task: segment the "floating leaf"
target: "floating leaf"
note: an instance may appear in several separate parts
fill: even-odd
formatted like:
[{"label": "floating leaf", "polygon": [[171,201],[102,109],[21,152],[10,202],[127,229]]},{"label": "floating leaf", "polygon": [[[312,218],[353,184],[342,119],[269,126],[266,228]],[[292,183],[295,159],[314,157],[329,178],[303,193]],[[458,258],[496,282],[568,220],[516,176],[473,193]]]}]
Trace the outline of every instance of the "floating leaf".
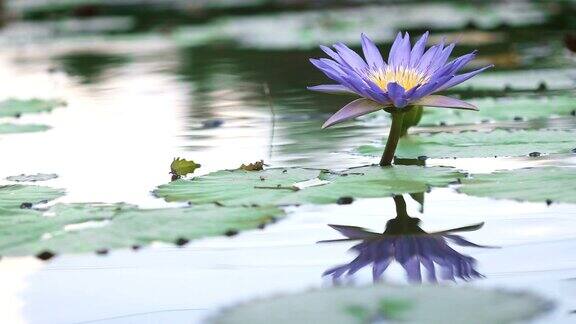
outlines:
[{"label": "floating leaf", "polygon": [[425,108],[420,125],[436,125],[443,123],[450,125],[456,125],[477,123],[485,121],[498,121],[531,120],[556,116],[567,116],[576,113],[576,106],[573,95],[559,95],[561,96],[541,97],[494,98],[487,98],[468,100],[480,109],[476,112],[463,111],[451,109],[445,109]]},{"label": "floating leaf", "polygon": [[[286,190],[279,188],[291,188],[293,184],[315,178],[319,175],[319,170],[290,168],[288,169],[271,169],[254,172],[242,170],[226,170],[214,172],[191,180],[178,180],[158,187],[154,192],[158,196],[170,201],[189,201],[195,204],[209,204],[217,202],[229,205],[248,205],[262,203],[269,205],[282,200],[286,195]],[[259,189],[255,187],[268,187],[277,189]]]},{"label": "floating leaf", "polygon": [[[396,156],[402,158],[415,158],[419,156],[425,156],[434,158],[471,157],[524,156],[533,152],[548,153],[567,153],[576,147],[576,133],[569,131],[535,130],[522,130],[514,131],[496,130],[488,133],[471,131],[459,133],[441,133],[429,135],[420,134],[407,136],[400,139],[396,152]],[[376,156],[382,155],[384,146],[363,145],[357,151],[362,154]]]},{"label": "floating leaf", "polygon": [[[457,5],[446,3],[419,3],[415,4],[380,5],[314,10],[309,10],[276,14],[229,17],[214,20],[208,24],[180,29],[176,34],[177,40],[184,45],[227,40],[238,42],[244,47],[264,49],[313,48],[321,44],[330,44],[339,42],[360,45],[358,35],[363,32],[369,35],[377,42],[393,41],[396,30],[431,28],[447,29],[464,27],[472,21],[482,27],[491,28],[503,23],[511,25],[523,25],[536,23],[545,19],[545,13],[533,5],[527,3],[508,5],[494,4],[482,7],[461,3]],[[423,14],[434,11],[434,15]]]},{"label": "floating leaf", "polygon": [[475,196],[498,198],[521,200],[537,202],[553,202],[576,203],[576,169],[571,167],[560,168],[550,167],[541,167],[543,168],[522,169],[498,172],[490,174],[481,174],[475,175],[471,178],[462,180],[463,184],[459,191],[463,193]]},{"label": "floating leaf", "polygon": [[494,72],[494,71],[483,73],[469,80],[464,84],[457,86],[457,88],[471,88],[477,90],[503,90],[507,88],[514,90],[533,90],[540,89],[557,90],[574,89],[575,85],[574,76],[576,69],[563,67],[552,69],[538,69]]},{"label": "floating leaf", "polygon": [[193,173],[196,169],[201,167],[201,165],[197,164],[193,161],[179,158],[175,158],[171,164],[170,169],[171,167],[171,172],[170,172],[175,178],[179,178],[188,174]]},{"label": "floating leaf", "polygon": [[485,323],[514,323],[530,319],[550,309],[550,303],[542,298],[526,293],[513,293],[496,290],[434,286],[399,286],[377,285],[365,287],[341,287],[318,290],[254,301],[226,309],[209,320],[210,323],[219,324],[248,323],[254,324],[265,323],[336,323],[343,324],[387,322],[392,321],[412,323],[452,323],[456,324]]},{"label": "floating leaf", "polygon": [[[195,204],[205,204],[217,202],[226,205],[286,205],[310,203],[315,204],[336,203],[339,198],[344,197],[368,198],[373,197],[383,197],[395,194],[409,193],[426,191],[429,186],[445,186],[463,176],[452,169],[439,167],[429,168],[414,166],[397,166],[393,168],[383,168],[375,166],[351,169],[341,173],[330,173],[326,171],[299,168],[275,169],[253,172],[241,170],[221,171],[216,172],[189,180],[179,180],[158,187],[155,191],[156,195],[170,201],[189,201]],[[295,184],[317,178],[329,182],[318,186],[305,186],[300,190]]]},{"label": "floating leaf", "polygon": [[4,216],[9,216],[12,214],[20,212],[22,204],[28,204],[33,205],[38,203],[55,199],[64,195],[64,191],[59,189],[54,189],[49,187],[39,186],[30,186],[17,184],[19,185],[14,185],[0,186],[0,219]]},{"label": "floating leaf", "polygon": [[262,160],[252,163],[247,164],[249,165],[242,164],[239,168],[245,171],[259,171],[263,170],[264,163],[263,160]]},{"label": "floating leaf", "polygon": [[51,100],[33,99],[24,100],[16,99],[9,99],[4,101],[0,102],[0,117],[17,117],[24,114],[31,114],[44,112],[48,112],[54,109],[65,105],[66,103],[64,101],[55,99]]},{"label": "floating leaf", "polygon": [[44,125],[28,124],[21,125],[19,124],[4,123],[0,124],[0,134],[9,134],[20,133],[41,132],[50,129],[50,127]]},{"label": "floating leaf", "polygon": [[197,206],[184,208],[142,209],[126,204],[58,204],[43,213],[33,210],[19,216],[7,214],[0,217],[0,255],[35,255],[43,251],[50,251],[54,253],[72,253],[102,251],[115,248],[126,248],[148,244],[156,241],[182,245],[189,240],[203,237],[221,235],[247,229],[253,229],[270,222],[283,215],[283,211],[275,207],[259,208],[231,207],[220,207],[213,205]]},{"label": "floating leaf", "polygon": [[58,176],[57,174],[48,174],[38,173],[36,174],[28,175],[22,174],[14,176],[10,176],[5,179],[9,181],[20,182],[34,182],[51,180],[59,177]]}]

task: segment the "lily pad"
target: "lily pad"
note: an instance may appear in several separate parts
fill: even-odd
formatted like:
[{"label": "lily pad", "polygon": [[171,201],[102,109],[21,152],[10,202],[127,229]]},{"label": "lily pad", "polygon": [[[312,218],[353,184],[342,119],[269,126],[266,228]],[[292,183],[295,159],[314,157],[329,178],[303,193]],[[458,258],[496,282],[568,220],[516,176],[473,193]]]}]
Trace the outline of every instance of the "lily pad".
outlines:
[{"label": "lily pad", "polygon": [[[539,130],[521,130],[515,131],[495,130],[489,133],[481,132],[441,133],[429,135],[421,134],[407,136],[401,139],[396,152],[396,156],[402,158],[414,158],[420,156],[425,156],[434,158],[471,157],[524,156],[533,152],[546,153],[567,153],[576,147],[576,133],[569,131]],[[382,154],[384,146],[364,145],[356,150],[361,154],[377,156]]]},{"label": "lily pad", "polygon": [[45,125],[29,124],[25,124],[23,125],[7,123],[3,123],[1,124],[0,125],[0,134],[9,134],[20,133],[41,132],[50,129],[50,127]]},{"label": "lily pad", "polygon": [[564,68],[523,70],[496,72],[490,71],[479,75],[456,87],[459,88],[470,88],[480,90],[503,90],[507,88],[514,90],[533,90],[541,88],[552,90],[572,90],[576,85],[575,77],[576,73],[576,68]]},{"label": "lily pad", "polygon": [[[242,170],[220,171],[189,180],[178,180],[158,187],[155,191],[156,195],[168,201],[188,201],[194,204],[207,204],[217,202],[228,206],[245,205],[263,205],[325,204],[334,203],[341,197],[348,196],[363,198],[372,198],[389,196],[395,194],[410,193],[426,191],[429,186],[446,186],[464,175],[451,169],[438,167],[428,168],[416,166],[397,166],[393,168],[382,168],[378,166],[370,166],[360,168],[350,169],[341,173],[331,173],[327,171],[301,168],[273,169],[249,172]],[[317,178],[322,180],[319,185],[299,187],[297,183]]]},{"label": "lily pad", "polygon": [[479,107],[479,112],[473,112],[450,109],[424,108],[424,113],[420,125],[437,125],[441,123],[445,123],[449,125],[457,125],[479,123],[485,121],[512,121],[516,119],[527,120],[557,116],[567,116],[573,114],[576,110],[576,103],[573,95],[558,95],[560,96],[540,97],[496,98],[486,98],[471,100],[466,100]]},{"label": "lily pad", "polygon": [[58,178],[58,174],[50,174],[39,173],[35,174],[31,174],[29,175],[23,174],[12,176],[7,177],[6,180],[10,181],[19,182],[31,182],[46,181]]},{"label": "lily pad", "polygon": [[38,203],[55,199],[64,195],[64,191],[60,189],[56,189],[43,186],[30,186],[17,184],[19,185],[14,185],[0,186],[0,218],[9,216],[17,212],[22,211],[21,204],[28,204],[33,205]]},{"label": "lily pad", "polygon": [[210,205],[181,208],[151,209],[140,209],[134,206],[125,204],[57,204],[45,212],[30,210],[26,214],[14,215],[8,213],[0,214],[0,255],[34,255],[44,251],[51,251],[51,253],[73,253],[103,251],[113,248],[126,248],[148,244],[156,241],[182,245],[192,239],[210,236],[235,234],[238,230],[252,229],[272,221],[276,218],[283,215],[283,211],[274,207],[247,208],[243,207],[226,208]]},{"label": "lily pad", "polygon": [[543,168],[522,169],[498,172],[490,174],[480,174],[468,179],[463,179],[463,184],[459,191],[463,193],[475,196],[509,199],[538,202],[553,202],[576,203],[576,168],[542,167]]},{"label": "lily pad", "polygon": [[410,287],[400,286],[378,285],[366,287],[341,287],[312,291],[250,302],[226,309],[208,321],[217,324],[248,323],[256,324],[261,323],[334,323],[343,324],[393,322],[422,323],[514,323],[530,319],[550,309],[550,303],[539,297],[525,293],[514,293],[495,290],[433,286],[414,286]]},{"label": "lily pad", "polygon": [[24,114],[31,114],[44,112],[48,112],[54,109],[65,105],[64,101],[55,99],[51,100],[33,99],[26,100],[14,99],[10,99],[0,102],[0,117],[17,117]]},{"label": "lily pad", "polygon": [[[438,28],[442,29],[461,28],[472,22],[482,27],[491,28],[503,23],[511,25],[523,25],[541,22],[546,18],[543,12],[529,3],[517,4],[478,6],[463,4],[454,5],[445,3],[421,3],[416,5],[410,4],[360,6],[362,7],[311,10],[265,15],[220,18],[206,25],[182,28],[176,34],[177,40],[185,44],[196,44],[206,42],[226,40],[237,42],[246,47],[265,49],[314,48],[319,45],[340,42],[359,45],[360,39],[358,35],[363,32],[370,35],[375,42],[385,42],[393,40],[397,30],[428,28]],[[434,11],[433,15],[427,14]]]}]

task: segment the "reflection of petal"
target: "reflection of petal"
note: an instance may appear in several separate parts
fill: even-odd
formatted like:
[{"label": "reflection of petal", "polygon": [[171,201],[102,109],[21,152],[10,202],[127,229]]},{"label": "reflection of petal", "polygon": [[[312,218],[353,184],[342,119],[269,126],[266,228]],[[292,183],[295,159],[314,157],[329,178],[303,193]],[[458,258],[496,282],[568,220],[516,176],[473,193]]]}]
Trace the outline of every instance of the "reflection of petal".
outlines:
[{"label": "reflection of petal", "polygon": [[361,227],[341,225],[335,225],[329,224],[329,226],[341,233],[343,235],[351,239],[364,239],[381,236],[381,234],[372,232],[366,229]]},{"label": "reflection of petal", "polygon": [[421,272],[420,265],[420,260],[416,257],[412,257],[406,262],[402,264],[403,267],[406,271],[408,279],[411,282],[422,282]]},{"label": "reflection of petal", "polygon": [[378,281],[381,277],[390,264],[391,264],[392,258],[385,258],[387,259],[377,261],[375,262],[374,263],[372,271],[373,275],[373,279],[374,281]]},{"label": "reflection of petal", "polygon": [[421,259],[423,265],[427,271],[427,280],[431,282],[437,282],[436,273],[434,264],[429,258],[425,257]]},{"label": "reflection of petal", "polygon": [[474,231],[478,230],[484,226],[484,222],[483,222],[475,224],[461,227],[460,227],[442,231],[429,233],[429,234],[434,235],[445,234],[457,232],[463,232]]},{"label": "reflection of petal", "polygon": [[475,247],[482,248],[497,248],[497,247],[481,245],[476,244],[466,240],[462,237],[458,235],[448,234],[450,235],[444,235],[445,238],[448,239],[458,245],[461,246]]}]

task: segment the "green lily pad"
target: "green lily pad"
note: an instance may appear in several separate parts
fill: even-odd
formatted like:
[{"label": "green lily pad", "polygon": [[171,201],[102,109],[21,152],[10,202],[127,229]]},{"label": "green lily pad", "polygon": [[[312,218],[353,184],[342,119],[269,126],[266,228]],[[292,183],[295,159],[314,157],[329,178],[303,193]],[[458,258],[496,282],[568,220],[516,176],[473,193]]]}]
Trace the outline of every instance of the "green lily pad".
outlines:
[{"label": "green lily pad", "polygon": [[569,167],[564,168],[554,167],[541,167],[543,168],[522,169],[498,172],[490,174],[483,174],[475,175],[471,178],[462,180],[463,185],[459,189],[460,192],[475,196],[520,200],[525,201],[541,202],[548,201],[570,203],[576,203],[576,169]]},{"label": "green lily pad", "polygon": [[502,90],[508,87],[513,90],[534,90],[543,87],[549,90],[572,90],[576,86],[576,82],[574,76],[576,69],[564,68],[522,70],[497,72],[491,71],[480,74],[460,85],[456,88],[466,88],[468,87],[479,90]]},{"label": "green lily pad", "polygon": [[158,242],[185,244],[188,240],[217,235],[232,235],[241,230],[252,229],[270,222],[283,215],[283,211],[274,207],[249,208],[243,207],[221,207],[210,205],[181,208],[151,209],[140,209],[134,206],[125,204],[58,204],[44,212],[31,210],[27,213],[18,215],[7,213],[0,214],[0,255],[34,255],[44,251],[55,253],[73,253],[101,251],[113,248],[126,248]]},{"label": "green lily pad", "polygon": [[[340,8],[291,12],[275,14],[220,18],[202,26],[197,26],[181,28],[176,34],[177,40],[184,44],[196,44],[206,42],[226,40],[237,42],[246,47],[265,49],[316,48],[319,44],[327,44],[339,42],[360,45],[359,33],[365,32],[376,42],[387,42],[393,40],[397,30],[428,28],[453,29],[463,28],[472,21],[482,27],[491,28],[503,23],[514,25],[523,25],[541,22],[545,17],[542,11],[530,4],[519,5],[515,10],[507,10],[499,5],[485,6],[475,6],[464,4],[454,5],[446,3],[404,4],[380,6],[361,6],[349,8]],[[434,11],[434,15],[421,14]]]},{"label": "green lily pad", "polygon": [[9,99],[4,101],[0,102],[0,117],[16,117],[25,114],[32,114],[44,112],[48,112],[54,109],[65,105],[66,103],[61,100],[53,99],[54,100],[31,99],[27,100],[13,99]]},{"label": "green lily pad", "polygon": [[[194,204],[207,204],[217,202],[228,206],[243,205],[289,205],[309,203],[314,204],[324,204],[335,203],[339,198],[347,196],[359,198],[372,198],[389,196],[395,194],[409,193],[426,191],[429,186],[445,186],[463,176],[452,169],[439,167],[427,168],[416,166],[398,166],[391,168],[382,168],[378,166],[369,166],[360,168],[350,169],[341,173],[330,173],[326,171],[299,168],[277,169],[270,169],[262,171],[250,172],[242,170],[220,171],[189,180],[178,180],[158,187],[154,193],[168,201],[188,201]],[[312,185],[296,184],[310,179]]]},{"label": "green lily pad", "polygon": [[0,134],[10,134],[19,133],[40,132],[45,131],[49,129],[50,129],[50,127],[45,125],[29,124],[22,125],[16,124],[7,123],[3,123],[1,124],[0,125]]},{"label": "green lily pad", "polygon": [[[471,157],[520,156],[528,155],[533,152],[548,153],[567,153],[576,147],[576,133],[569,131],[539,130],[521,130],[515,131],[495,130],[489,133],[481,132],[441,133],[429,135],[420,134],[410,135],[400,139],[395,156],[402,158],[414,158],[420,156],[425,156],[434,158]],[[356,150],[361,154],[377,156],[382,154],[385,145],[363,145]]]},{"label": "green lily pad", "polygon": [[468,324],[481,323],[513,323],[531,319],[549,309],[551,304],[540,297],[523,293],[513,293],[496,290],[434,286],[414,286],[410,287],[400,286],[378,285],[366,287],[341,287],[312,291],[250,302],[226,309],[209,320],[209,323],[218,324],[249,323],[255,324],[262,323],[331,323],[344,324],[392,322],[423,323],[464,323]]},{"label": "green lily pad", "polygon": [[43,186],[31,186],[18,184],[16,185],[12,185],[0,186],[0,218],[8,216],[15,211],[20,211],[22,203],[36,204],[41,202],[48,201],[58,198],[64,195],[64,191],[60,189],[56,189]]},{"label": "green lily pad", "polygon": [[483,121],[512,121],[519,118],[522,120],[530,120],[555,116],[567,116],[573,114],[576,110],[576,104],[573,95],[558,95],[560,96],[542,97],[497,98],[487,98],[467,100],[479,107],[479,112],[474,112],[450,109],[425,108],[424,112],[420,125],[437,125],[441,123],[445,123],[449,125],[457,125],[479,123]]},{"label": "green lily pad", "polygon": [[50,174],[38,173],[36,174],[28,174],[30,175],[23,174],[12,176],[6,177],[6,180],[10,181],[19,182],[35,182],[52,180],[53,179],[58,178],[58,174]]}]

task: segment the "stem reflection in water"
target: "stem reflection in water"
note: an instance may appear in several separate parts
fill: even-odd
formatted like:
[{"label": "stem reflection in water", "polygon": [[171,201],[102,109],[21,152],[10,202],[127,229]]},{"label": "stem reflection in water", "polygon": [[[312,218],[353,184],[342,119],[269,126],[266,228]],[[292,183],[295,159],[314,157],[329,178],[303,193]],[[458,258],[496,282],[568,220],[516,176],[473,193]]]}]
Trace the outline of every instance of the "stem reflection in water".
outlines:
[{"label": "stem reflection in water", "polygon": [[331,276],[335,281],[344,276],[351,276],[364,267],[372,265],[372,272],[374,281],[380,280],[391,263],[395,260],[405,269],[409,282],[421,283],[423,274],[429,282],[436,282],[440,280],[470,280],[483,277],[476,269],[476,260],[453,249],[449,243],[461,246],[484,248],[490,247],[475,244],[454,233],[480,230],[483,223],[436,232],[427,233],[419,225],[420,219],[408,216],[406,209],[406,202],[402,196],[394,196],[397,216],[386,223],[386,230],[382,233],[376,233],[360,227],[340,225],[329,225],[348,238],[323,241],[319,243],[361,240],[361,242],[350,249],[359,255],[349,263],[337,266],[324,272],[324,276]]}]

